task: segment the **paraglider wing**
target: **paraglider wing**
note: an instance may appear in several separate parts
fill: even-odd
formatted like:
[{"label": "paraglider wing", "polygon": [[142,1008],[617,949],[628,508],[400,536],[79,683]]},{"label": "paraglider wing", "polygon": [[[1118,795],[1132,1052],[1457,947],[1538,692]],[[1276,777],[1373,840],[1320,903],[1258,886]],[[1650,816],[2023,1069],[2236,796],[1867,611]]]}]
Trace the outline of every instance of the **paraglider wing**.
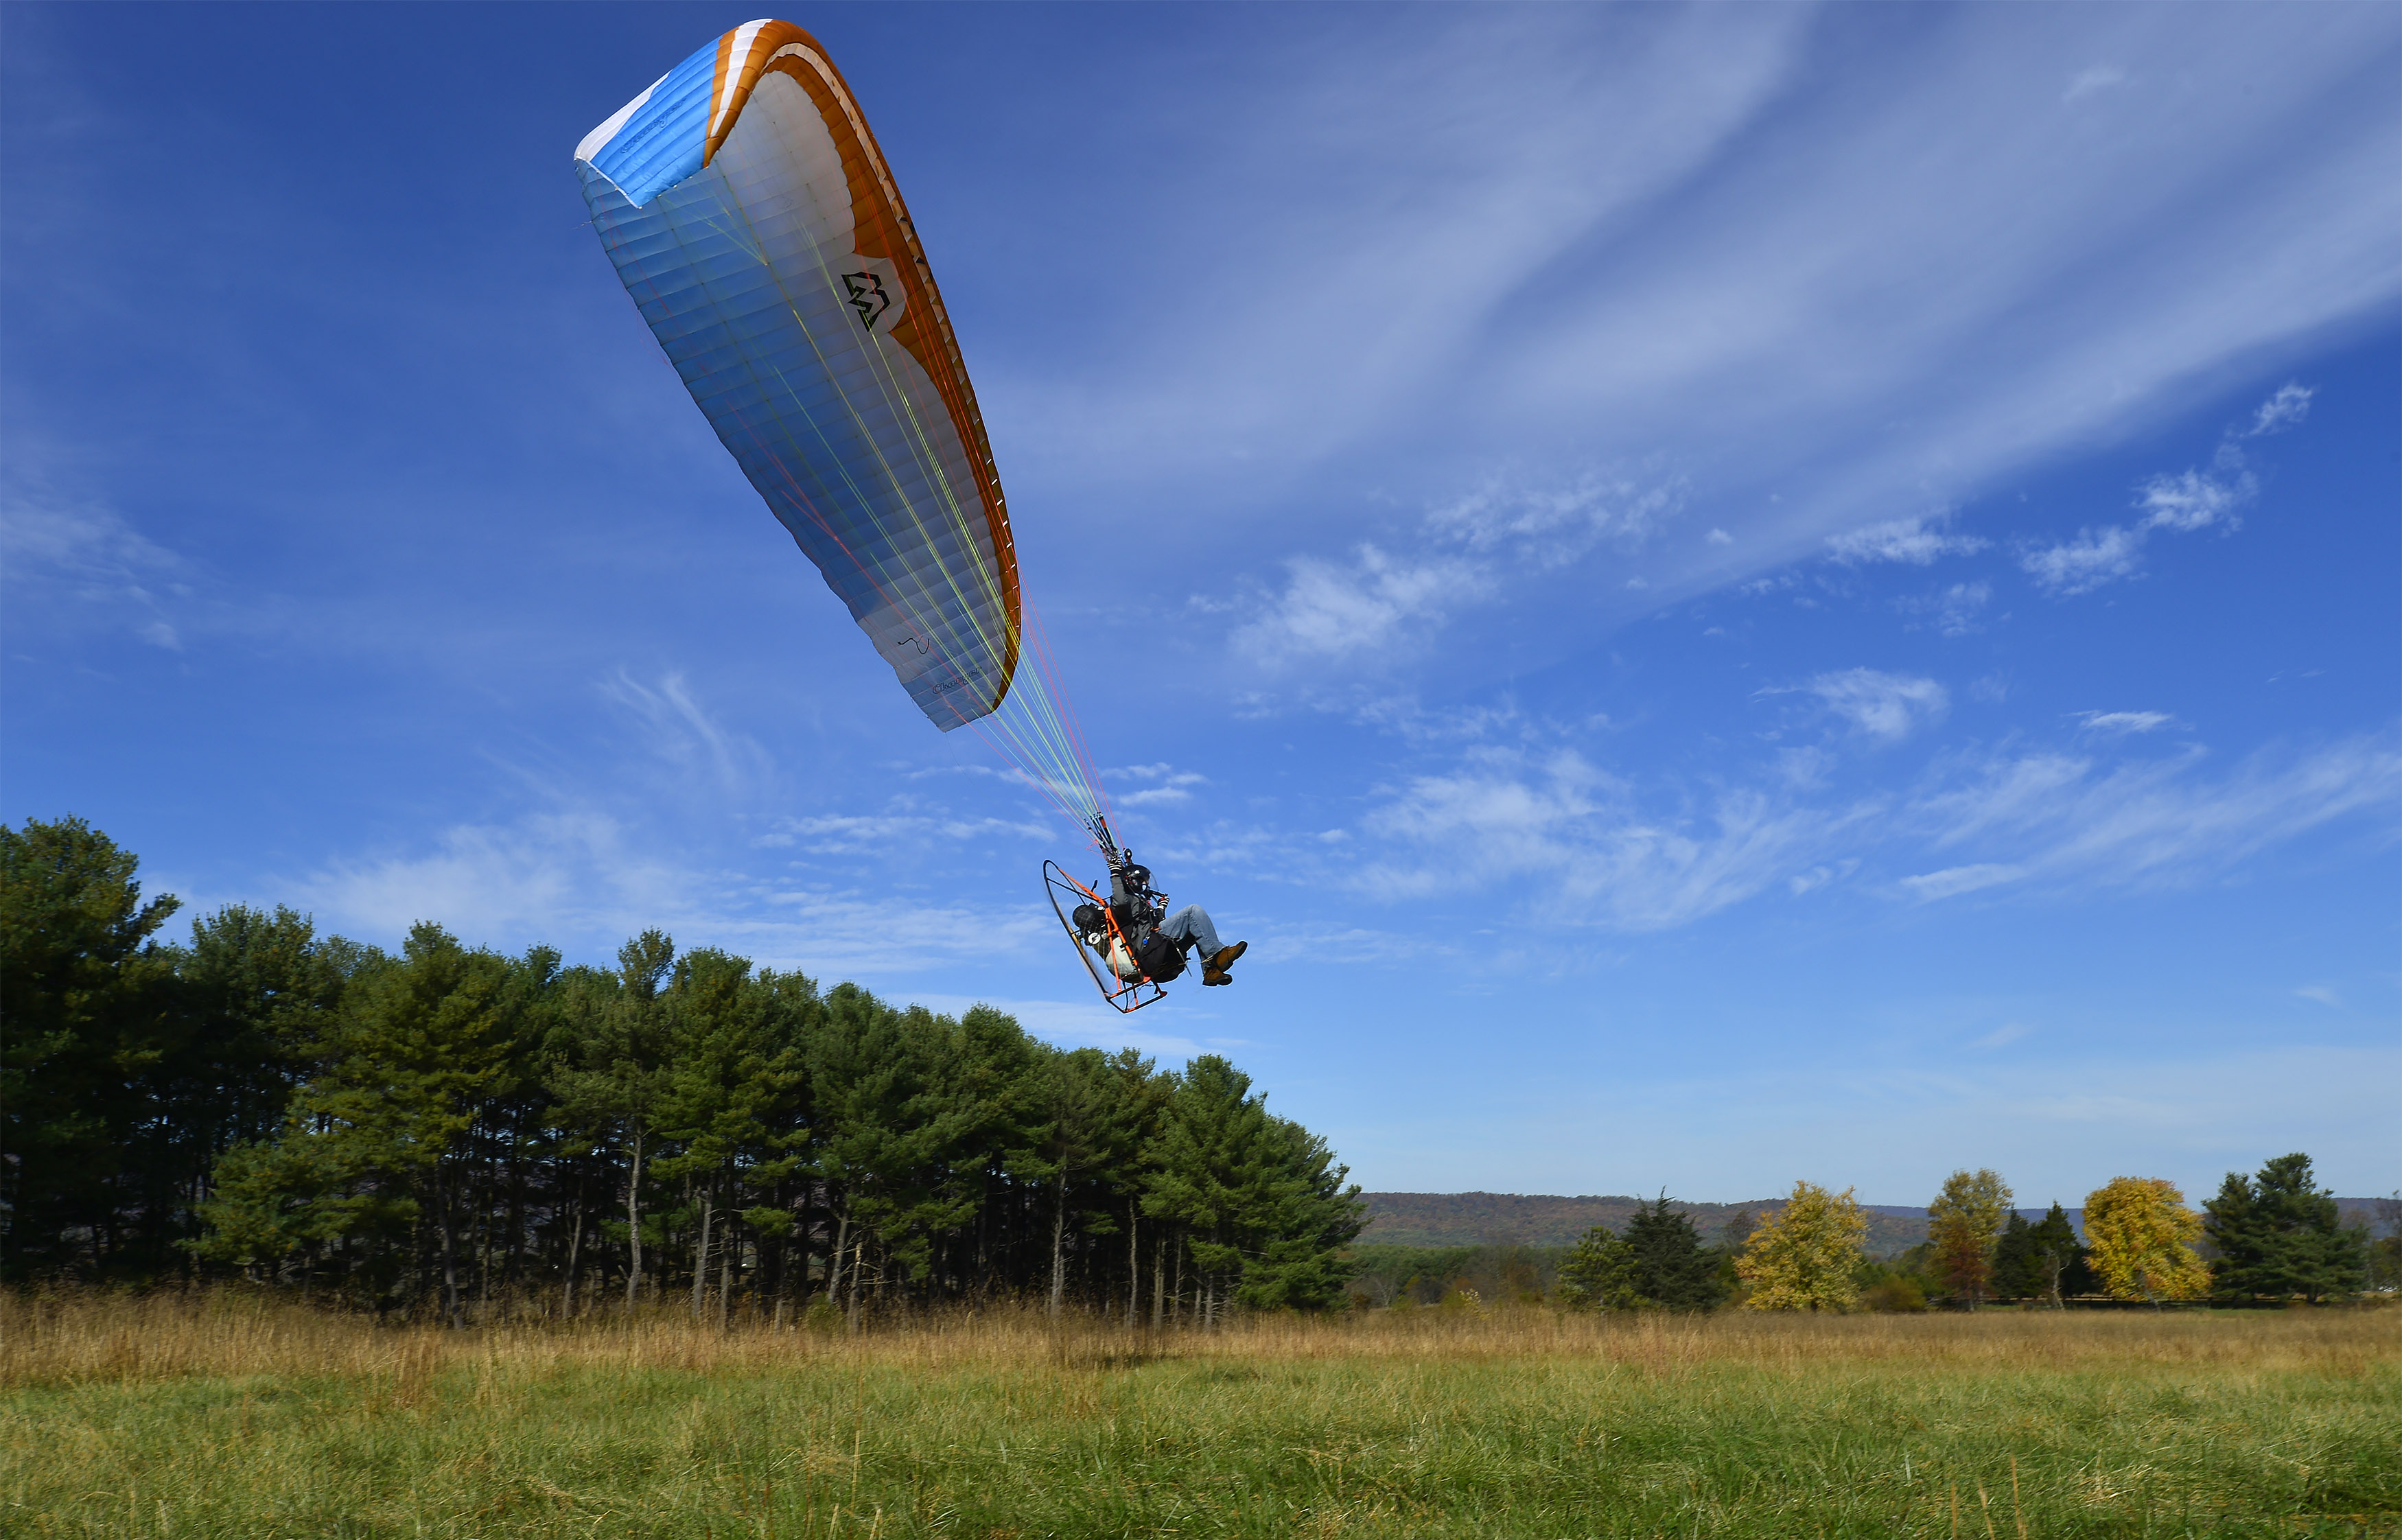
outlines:
[{"label": "paraglider wing", "polygon": [[721,440],[928,717],[946,732],[996,710],[1012,685],[1021,639],[1020,598],[1008,520],[981,417],[934,282],[889,170],[849,89],[813,36],[789,22],[751,21],[700,49],[586,137],[575,157],[593,222],[634,301]]}]

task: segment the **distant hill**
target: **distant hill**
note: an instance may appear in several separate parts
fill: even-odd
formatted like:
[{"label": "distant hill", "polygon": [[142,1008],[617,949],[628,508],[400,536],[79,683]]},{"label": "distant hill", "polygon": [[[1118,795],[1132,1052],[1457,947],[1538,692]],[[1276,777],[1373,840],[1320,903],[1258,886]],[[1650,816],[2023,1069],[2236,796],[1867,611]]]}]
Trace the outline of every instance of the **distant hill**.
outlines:
[{"label": "distant hill", "polygon": [[[1474,1192],[1452,1193],[1362,1193],[1371,1219],[1360,1239],[1364,1243],[1421,1246],[1492,1244],[1569,1246],[1595,1224],[1621,1229],[1642,1200],[1632,1196],[1555,1196]],[[1892,1256],[1926,1240],[1926,1210],[1923,1207],[1863,1204],[1870,1220],[1867,1248],[1872,1256]],[[1705,1240],[1716,1241],[1731,1219],[1746,1211],[1756,1219],[1782,1210],[1782,1197],[1732,1203],[1674,1202],[1674,1206],[1689,1214]],[[2374,1199],[2338,1198],[2344,1221],[2376,1224]],[[2082,1208],[2069,1208],[2064,1213],[2082,1235]],[[2041,1219],[2049,1207],[2020,1209],[2031,1220]]]}]

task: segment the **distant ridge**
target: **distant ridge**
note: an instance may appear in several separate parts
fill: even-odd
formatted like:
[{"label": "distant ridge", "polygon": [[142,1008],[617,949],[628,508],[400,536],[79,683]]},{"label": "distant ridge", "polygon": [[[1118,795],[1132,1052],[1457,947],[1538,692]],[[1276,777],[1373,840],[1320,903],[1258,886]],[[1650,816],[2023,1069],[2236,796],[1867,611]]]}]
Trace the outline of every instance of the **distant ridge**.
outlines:
[{"label": "distant ridge", "polygon": [[[1595,1224],[1621,1229],[1644,1199],[1615,1195],[1550,1196],[1474,1191],[1453,1193],[1369,1192],[1360,1194],[1371,1217],[1360,1243],[1425,1246],[1510,1244],[1561,1246],[1572,1244]],[[1871,1255],[1891,1256],[1926,1240],[1926,1209],[1922,1206],[1864,1204],[1870,1219],[1867,1247]],[[1783,1197],[1732,1203],[1688,1202],[1671,1197],[1672,1206],[1689,1214],[1705,1240],[1714,1242],[1730,1220],[1746,1210],[1757,1219],[1782,1210]],[[2338,1198],[2345,1222],[2375,1222],[2373,1199]],[[2081,1236],[2083,1209],[2064,1210]],[[2031,1220],[2043,1217],[2047,1205],[2019,1210]]]}]

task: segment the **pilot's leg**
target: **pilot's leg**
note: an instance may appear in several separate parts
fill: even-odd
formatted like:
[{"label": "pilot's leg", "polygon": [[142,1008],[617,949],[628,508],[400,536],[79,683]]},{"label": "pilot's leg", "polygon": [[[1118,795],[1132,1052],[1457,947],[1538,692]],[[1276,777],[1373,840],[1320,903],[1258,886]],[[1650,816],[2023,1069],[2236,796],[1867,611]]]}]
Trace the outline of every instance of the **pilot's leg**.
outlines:
[{"label": "pilot's leg", "polygon": [[1161,928],[1161,932],[1180,942],[1190,942],[1194,945],[1199,957],[1206,961],[1215,956],[1221,949],[1218,934],[1208,914],[1197,905],[1188,905],[1170,915]]}]

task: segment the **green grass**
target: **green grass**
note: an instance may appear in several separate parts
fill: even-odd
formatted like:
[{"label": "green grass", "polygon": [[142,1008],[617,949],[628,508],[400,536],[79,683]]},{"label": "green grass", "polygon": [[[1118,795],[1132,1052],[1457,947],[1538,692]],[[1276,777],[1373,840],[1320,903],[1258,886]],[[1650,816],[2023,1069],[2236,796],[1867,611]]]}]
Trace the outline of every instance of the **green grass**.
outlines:
[{"label": "green grass", "polygon": [[1969,1318],[1620,1320],[1425,1313],[1332,1323],[1264,1321],[1222,1336],[1148,1339],[1010,1315],[897,1327],[855,1341],[756,1329],[720,1335],[672,1322],[445,1334],[231,1305],[85,1304],[0,1313],[0,1530],[11,1535],[443,1536],[1393,1535],[2340,1535],[2402,1532],[2402,1311],[2163,1316],[1990,1313]]}]

